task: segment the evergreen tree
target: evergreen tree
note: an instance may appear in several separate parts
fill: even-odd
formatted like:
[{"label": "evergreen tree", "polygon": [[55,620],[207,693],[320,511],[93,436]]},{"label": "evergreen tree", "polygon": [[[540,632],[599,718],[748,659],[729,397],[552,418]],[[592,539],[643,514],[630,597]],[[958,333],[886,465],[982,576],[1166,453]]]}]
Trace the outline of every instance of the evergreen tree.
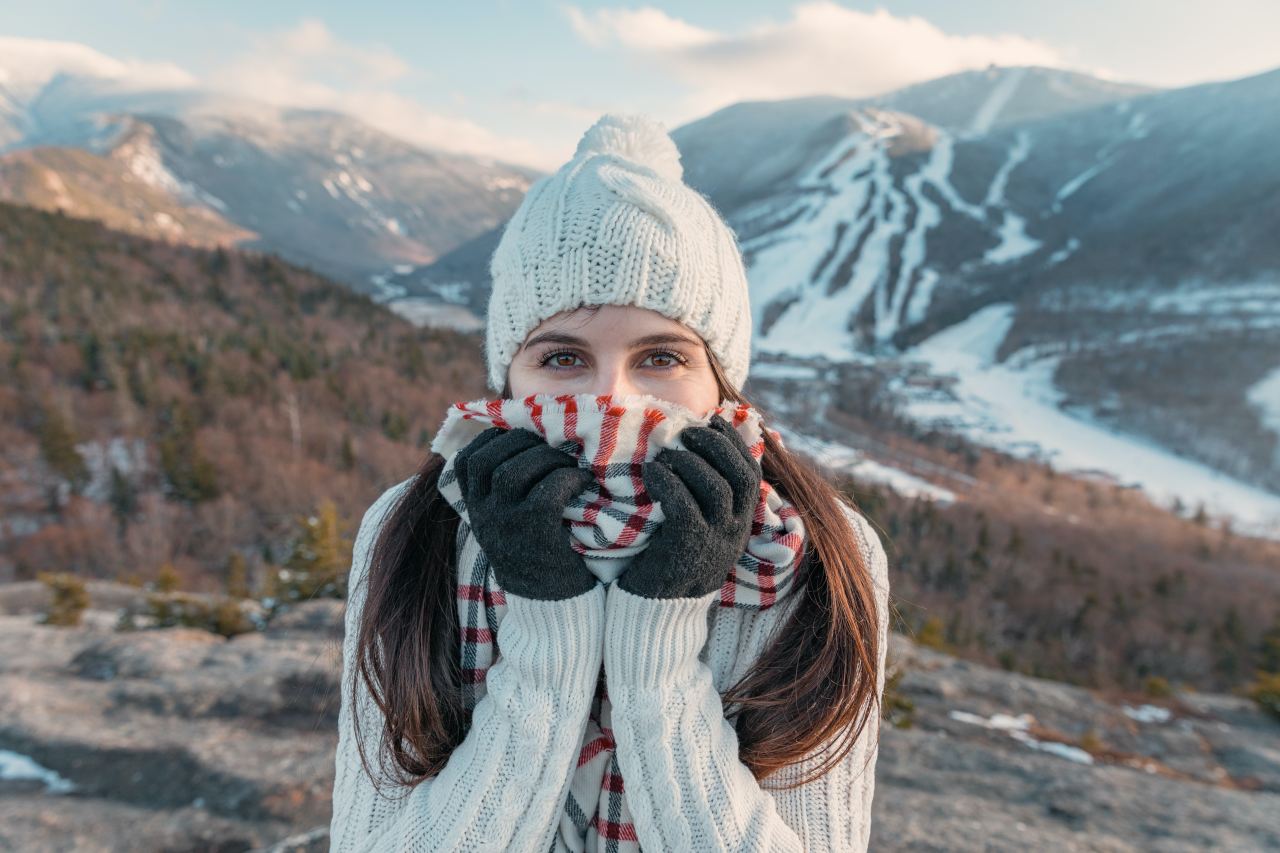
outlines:
[{"label": "evergreen tree", "polygon": [[345,598],[347,578],[351,563],[352,542],[342,535],[337,508],[331,500],[326,499],[320,503],[315,515],[299,518],[300,533],[285,564],[278,587],[283,597],[296,600],[323,597]]},{"label": "evergreen tree", "polygon": [[233,551],[227,560],[225,583],[228,595],[237,598],[249,598],[251,594],[248,579],[248,567],[245,558],[237,551]]},{"label": "evergreen tree", "polygon": [[56,405],[46,404],[43,408],[42,417],[38,429],[39,444],[43,457],[52,470],[71,484],[73,490],[78,491],[89,482],[89,473],[87,465],[76,447],[76,437],[69,421]]},{"label": "evergreen tree", "polygon": [[161,467],[174,493],[179,499],[194,503],[218,497],[219,491],[215,470],[211,462],[203,456],[196,441],[196,430],[194,418],[188,406],[179,400],[169,406],[166,412],[167,423],[159,441]]},{"label": "evergreen tree", "polygon": [[948,644],[945,635],[944,624],[941,618],[937,616],[929,616],[923,624],[914,639],[917,644],[940,650],[947,650]]},{"label": "evergreen tree", "polygon": [[108,499],[110,505],[122,531],[138,509],[138,491],[132,481],[113,464],[111,470],[110,488]]},{"label": "evergreen tree", "polygon": [[180,584],[180,578],[175,566],[170,562],[166,561],[159,569],[155,583],[155,587],[157,591],[166,593],[176,591]]},{"label": "evergreen tree", "polygon": [[407,418],[399,412],[387,410],[382,414],[382,429],[387,438],[393,441],[404,441],[409,428],[409,424]]},{"label": "evergreen tree", "polygon": [[83,580],[69,573],[60,573],[40,572],[37,578],[49,588],[51,595],[51,601],[43,616],[43,624],[68,627],[79,625],[84,610],[88,607],[90,600],[86,586]]}]

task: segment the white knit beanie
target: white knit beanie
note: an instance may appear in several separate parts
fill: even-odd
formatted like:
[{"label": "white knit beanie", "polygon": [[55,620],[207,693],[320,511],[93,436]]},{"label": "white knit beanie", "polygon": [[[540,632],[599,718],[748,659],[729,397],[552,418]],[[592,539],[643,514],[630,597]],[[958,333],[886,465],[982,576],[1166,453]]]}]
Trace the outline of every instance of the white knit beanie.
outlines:
[{"label": "white knit beanie", "polygon": [[553,314],[588,304],[633,305],[652,309],[693,329],[705,339],[736,391],[745,382],[750,362],[752,323],[745,269],[735,235],[707,199],[684,183],[679,151],[661,123],[642,115],[604,114],[583,136],[572,159],[557,171],[534,182],[506,227],[489,263],[493,287],[488,305],[485,353],[490,388],[501,393],[512,358],[530,331]]}]

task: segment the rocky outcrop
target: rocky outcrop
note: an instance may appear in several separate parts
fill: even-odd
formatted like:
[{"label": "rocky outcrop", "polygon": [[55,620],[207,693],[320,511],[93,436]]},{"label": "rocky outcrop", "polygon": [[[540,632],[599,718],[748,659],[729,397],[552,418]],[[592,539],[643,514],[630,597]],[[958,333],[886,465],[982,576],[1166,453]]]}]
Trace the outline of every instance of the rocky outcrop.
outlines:
[{"label": "rocky outcrop", "polygon": [[1097,692],[973,664],[917,646],[896,634],[890,648],[904,672],[895,693],[915,707],[899,714],[911,720],[910,728],[883,727],[871,848],[877,850],[1016,850],[1163,851],[1280,849],[1280,721],[1264,716],[1250,700],[1232,696],[1188,693],[1161,700]]},{"label": "rocky outcrop", "polygon": [[[268,630],[227,639],[191,628],[117,632],[112,611],[90,611],[80,628],[49,628],[12,603],[0,618],[0,768],[15,766],[22,755],[47,771],[44,778],[0,779],[0,850],[270,851],[297,853],[326,850],[338,704],[342,602],[303,603],[277,617]],[[896,677],[887,695],[891,721],[882,726],[872,844],[874,850],[1280,850],[1280,722],[1264,716],[1247,699],[1190,693],[1163,700],[1100,693],[958,660],[893,635],[890,654]]]},{"label": "rocky outcrop", "polygon": [[54,628],[37,624],[34,614],[0,616],[0,749],[26,757],[70,783],[72,790],[56,794],[25,780],[0,781],[0,849],[169,850],[249,850],[328,821],[337,725],[342,602],[303,603],[275,630],[226,638],[203,631],[181,628],[126,632],[114,631],[115,613],[90,610],[80,628]]}]

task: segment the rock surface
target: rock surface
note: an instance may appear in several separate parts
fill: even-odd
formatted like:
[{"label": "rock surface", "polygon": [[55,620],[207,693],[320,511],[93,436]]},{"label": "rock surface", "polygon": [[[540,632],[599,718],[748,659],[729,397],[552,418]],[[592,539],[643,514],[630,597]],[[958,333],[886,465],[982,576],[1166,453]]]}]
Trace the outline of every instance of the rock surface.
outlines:
[{"label": "rock surface", "polygon": [[268,846],[280,839],[328,822],[337,726],[342,602],[303,603],[278,630],[228,638],[184,627],[117,633],[114,611],[88,611],[81,627],[55,628],[38,624],[33,613],[0,614],[0,750],[29,758],[75,786],[69,793],[52,793],[28,780],[0,780],[0,850],[246,850]]},{"label": "rock surface", "polygon": [[[80,628],[43,627],[23,606],[0,607],[0,761],[23,755],[74,787],[57,794],[42,780],[0,778],[0,849],[99,851],[270,851],[297,853],[326,850],[337,718],[342,603],[323,600],[299,605],[263,632],[227,639],[191,628],[116,632],[112,611],[90,611]],[[1109,695],[960,661],[893,635],[890,666],[902,670],[895,715],[910,727],[883,724],[872,840],[874,850],[1280,850],[1280,724],[1240,697],[1187,693],[1165,700]]]},{"label": "rock surface", "polygon": [[1262,715],[1252,701],[1232,696],[1185,694],[1164,701],[1111,695],[977,665],[926,649],[894,634],[889,655],[905,670],[897,691],[915,705],[910,729],[883,726],[872,837],[872,850],[1022,850],[1033,849],[1109,851],[1280,850],[1280,722]]}]

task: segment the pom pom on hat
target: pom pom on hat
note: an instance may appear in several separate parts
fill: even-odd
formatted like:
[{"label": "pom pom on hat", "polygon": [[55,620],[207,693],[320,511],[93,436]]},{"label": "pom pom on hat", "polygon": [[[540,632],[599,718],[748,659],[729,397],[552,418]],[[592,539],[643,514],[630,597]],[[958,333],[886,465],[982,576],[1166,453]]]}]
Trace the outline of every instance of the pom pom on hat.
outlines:
[{"label": "pom pom on hat", "polygon": [[661,123],[643,115],[604,114],[582,137],[575,152],[575,158],[595,153],[616,155],[629,161],[648,167],[665,179],[678,182],[684,177],[678,148]]}]

